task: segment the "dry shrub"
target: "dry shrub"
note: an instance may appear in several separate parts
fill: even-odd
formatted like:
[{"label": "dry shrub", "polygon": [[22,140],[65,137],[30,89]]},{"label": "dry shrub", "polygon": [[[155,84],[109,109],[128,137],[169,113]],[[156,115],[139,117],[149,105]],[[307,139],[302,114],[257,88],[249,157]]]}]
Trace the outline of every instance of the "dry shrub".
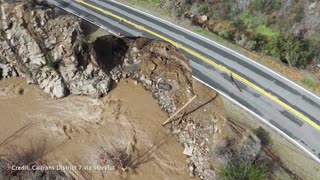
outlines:
[{"label": "dry shrub", "polygon": [[103,149],[103,151],[100,155],[100,158],[102,162],[102,164],[108,164],[112,166],[117,170],[122,170],[120,171],[125,172],[129,169],[135,169],[136,167],[132,155],[133,155],[132,152],[129,151],[127,147],[123,148],[118,147],[112,144],[113,149],[112,151],[108,151]]},{"label": "dry shrub", "polygon": [[151,155],[169,139],[173,136],[168,137],[161,139],[152,146],[142,153],[139,153],[137,149],[135,148],[133,144],[129,143],[127,147],[124,147],[119,145],[115,145],[111,143],[111,149],[106,150],[102,148],[103,151],[100,155],[101,164],[104,165],[109,165],[116,170],[120,171],[120,173],[125,172],[129,170],[133,170],[135,173],[135,171],[140,165],[150,161],[155,158]]},{"label": "dry shrub", "polygon": [[12,169],[12,166],[20,167],[25,166],[29,167],[31,169],[32,166],[37,165],[41,165],[44,163],[42,159],[44,156],[46,152],[46,142],[44,141],[35,145],[34,145],[31,141],[29,147],[24,148],[17,146],[13,145],[8,148],[8,154],[6,154],[0,155],[0,164],[1,174],[8,176],[14,176],[18,174],[21,170],[16,170]]},{"label": "dry shrub", "polygon": [[[46,141],[44,140],[43,142],[35,144],[30,141],[30,145],[26,147],[22,147],[13,145],[8,148],[8,153],[0,155],[0,179],[58,179],[63,180],[74,179],[72,178],[68,178],[68,175],[64,172],[56,170],[52,171],[32,170],[32,166],[46,166],[46,162],[44,161],[44,157],[48,151],[47,150]],[[21,170],[12,168],[13,166],[20,167],[27,167],[30,169]]]}]

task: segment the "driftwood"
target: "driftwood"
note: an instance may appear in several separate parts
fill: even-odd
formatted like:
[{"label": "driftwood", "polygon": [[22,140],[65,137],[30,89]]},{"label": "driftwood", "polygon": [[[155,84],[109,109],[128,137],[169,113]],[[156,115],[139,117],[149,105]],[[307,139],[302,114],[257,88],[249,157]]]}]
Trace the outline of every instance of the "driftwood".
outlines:
[{"label": "driftwood", "polygon": [[193,97],[185,104],[177,111],[163,123],[162,126],[164,126],[172,121],[173,118],[178,114],[192,102],[197,96],[196,95]]},{"label": "driftwood", "polygon": [[229,117],[227,117],[227,120],[230,127],[236,132],[239,137],[243,137],[246,131],[246,129],[242,127],[234,121]]}]

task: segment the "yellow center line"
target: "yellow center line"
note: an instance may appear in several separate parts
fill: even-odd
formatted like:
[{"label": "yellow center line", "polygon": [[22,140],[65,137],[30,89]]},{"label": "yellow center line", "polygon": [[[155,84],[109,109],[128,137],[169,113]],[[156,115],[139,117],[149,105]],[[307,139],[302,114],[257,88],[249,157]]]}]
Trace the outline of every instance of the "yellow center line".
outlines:
[{"label": "yellow center line", "polygon": [[122,17],[103,9],[84,1],[85,0],[75,0],[78,2],[84,5],[101,12],[107,15],[122,21],[138,29],[148,33],[161,39],[168,42],[181,49],[198,58],[202,60],[223,72],[230,74],[232,73],[233,77],[243,83],[249,86],[264,95],[283,107],[300,118],[314,127],[318,130],[320,130],[320,126],[307,117],[303,114],[282,101],[280,100],[275,96],[267,92],[263,89],[249,81],[241,76],[225,67],[198,53],[170,39],[159,34],[140,25],[134,23]]}]

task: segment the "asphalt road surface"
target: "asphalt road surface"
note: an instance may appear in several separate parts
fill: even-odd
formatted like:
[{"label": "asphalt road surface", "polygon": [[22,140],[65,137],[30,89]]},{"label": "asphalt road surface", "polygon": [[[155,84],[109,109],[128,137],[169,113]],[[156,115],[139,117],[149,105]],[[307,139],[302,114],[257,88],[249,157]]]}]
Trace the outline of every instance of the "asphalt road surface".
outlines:
[{"label": "asphalt road surface", "polygon": [[61,8],[70,12],[115,34],[120,32],[125,36],[142,36],[153,39],[168,41],[177,47],[190,59],[193,70],[193,76],[200,81],[213,88],[222,94],[250,112],[264,122],[272,127],[279,133],[290,140],[319,162],[320,154],[320,98],[280,75],[245,57],[233,51],[214,42],[173,24],[137,10],[131,8],[115,1],[103,0],[82,0],[77,1],[67,0],[49,0]]}]

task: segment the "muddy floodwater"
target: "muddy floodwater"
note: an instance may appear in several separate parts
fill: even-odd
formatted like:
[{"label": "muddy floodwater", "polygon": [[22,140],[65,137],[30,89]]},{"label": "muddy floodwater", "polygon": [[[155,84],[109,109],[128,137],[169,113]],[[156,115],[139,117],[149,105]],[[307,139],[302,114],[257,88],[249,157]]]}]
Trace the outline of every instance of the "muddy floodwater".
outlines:
[{"label": "muddy floodwater", "polygon": [[67,164],[97,167],[101,164],[101,153],[115,146],[121,148],[130,146],[136,157],[141,157],[138,168],[127,173],[122,173],[112,170],[100,169],[89,172],[93,179],[118,179],[122,178],[135,179],[190,179],[186,161],[187,157],[183,153],[183,148],[170,133],[168,129],[161,126],[162,122],[166,120],[167,114],[161,110],[152,96],[139,85],[129,80],[122,80],[105,98],[95,99],[83,96],[71,96],[61,99],[54,99],[43,93],[37,86],[26,84],[24,79],[16,78],[0,80],[0,153],[6,153],[13,146],[25,147],[41,143],[46,144],[46,154],[44,158],[50,164]]}]

